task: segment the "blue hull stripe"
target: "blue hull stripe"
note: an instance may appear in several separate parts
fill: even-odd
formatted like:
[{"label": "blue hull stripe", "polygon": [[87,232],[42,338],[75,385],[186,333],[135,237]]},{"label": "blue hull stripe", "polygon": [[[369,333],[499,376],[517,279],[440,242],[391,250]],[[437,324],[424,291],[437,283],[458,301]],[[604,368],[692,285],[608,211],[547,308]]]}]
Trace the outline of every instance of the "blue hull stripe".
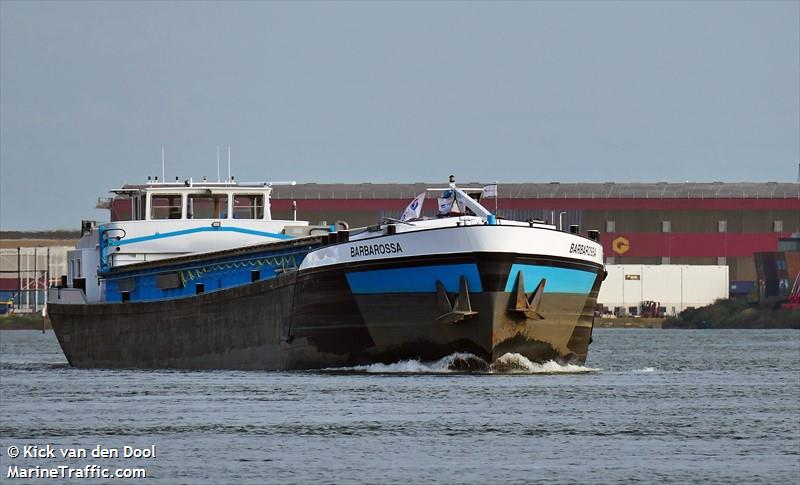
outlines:
[{"label": "blue hull stripe", "polygon": [[266,237],[284,240],[293,238],[294,237],[283,234],[266,232],[243,228],[235,227],[222,227],[216,228],[210,227],[202,227],[163,233],[158,233],[151,235],[121,240],[117,241],[113,239],[109,241],[109,246],[120,246],[128,244],[160,239],[202,232],[233,232]]},{"label": "blue hull stripe", "polygon": [[436,281],[440,280],[449,292],[458,292],[461,275],[466,276],[469,292],[482,292],[482,285],[476,264],[454,264],[390,269],[347,273],[347,279],[353,294],[403,293],[436,292]]},{"label": "blue hull stripe", "polygon": [[597,276],[596,273],[581,270],[548,266],[521,264],[513,264],[509,274],[505,290],[507,292],[513,291],[517,273],[522,271],[525,283],[525,291],[530,292],[535,290],[542,278],[546,278],[545,293],[573,293],[588,294],[592,287]]}]

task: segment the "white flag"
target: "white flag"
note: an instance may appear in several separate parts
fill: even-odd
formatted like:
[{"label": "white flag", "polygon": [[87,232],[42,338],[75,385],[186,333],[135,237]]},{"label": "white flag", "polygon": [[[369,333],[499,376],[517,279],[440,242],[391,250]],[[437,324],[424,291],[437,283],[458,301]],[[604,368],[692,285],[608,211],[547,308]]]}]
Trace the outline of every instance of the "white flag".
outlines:
[{"label": "white flag", "polygon": [[454,201],[454,197],[449,197],[447,198],[438,198],[438,210],[440,215],[446,215],[450,213],[453,207]]},{"label": "white flag", "polygon": [[420,217],[421,211],[426,194],[424,192],[419,195],[407,206],[402,215],[401,221],[407,221],[412,219],[416,219]]},{"label": "white flag", "polygon": [[486,198],[496,198],[497,196],[497,184],[492,184],[494,185],[490,185],[483,187],[483,197]]}]

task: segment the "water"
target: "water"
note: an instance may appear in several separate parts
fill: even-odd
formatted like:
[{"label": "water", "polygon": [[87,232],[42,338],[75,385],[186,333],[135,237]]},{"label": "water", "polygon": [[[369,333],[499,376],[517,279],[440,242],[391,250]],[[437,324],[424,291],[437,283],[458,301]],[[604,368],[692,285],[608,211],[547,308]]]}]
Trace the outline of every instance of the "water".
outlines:
[{"label": "water", "polygon": [[[800,483],[800,331],[597,329],[586,367],[518,364],[511,370],[468,374],[450,371],[446,361],[435,363],[403,362],[392,365],[308,372],[214,372],[79,370],[68,367],[51,332],[0,331],[0,482],[25,483],[22,479],[7,479],[8,465],[136,467],[146,469],[146,482],[179,483],[531,483],[705,482]],[[9,458],[7,447],[33,444],[90,449],[99,444],[108,448],[156,446],[156,459]]]}]

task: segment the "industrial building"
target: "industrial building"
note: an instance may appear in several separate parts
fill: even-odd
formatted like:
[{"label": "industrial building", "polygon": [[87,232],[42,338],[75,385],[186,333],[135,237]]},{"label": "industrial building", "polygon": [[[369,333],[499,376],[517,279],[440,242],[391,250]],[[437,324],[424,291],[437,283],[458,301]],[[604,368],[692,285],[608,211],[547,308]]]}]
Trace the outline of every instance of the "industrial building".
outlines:
[{"label": "industrial building", "polygon": [[[781,238],[800,232],[800,183],[763,183],[551,183],[498,184],[497,215],[520,220],[535,219],[551,221],[566,228],[570,225],[579,225],[582,232],[592,228],[600,231],[607,264],[672,265],[720,265],[729,267],[729,282],[756,282],[757,276],[753,253],[776,251]],[[411,184],[303,184],[275,187],[272,202],[273,216],[289,218],[295,201],[299,219],[315,221],[342,219],[354,226],[374,224],[382,216],[398,217],[410,200],[433,184],[420,182]],[[423,215],[436,216],[436,199],[430,196],[424,203]],[[460,181],[458,185],[480,187],[494,183]],[[484,201],[486,206],[492,208],[495,200]]]},{"label": "industrial building", "polygon": [[[44,246],[48,241],[38,240],[35,247],[0,248],[0,314],[6,313],[12,306],[16,312],[37,312],[46,304],[46,289],[60,281],[60,276],[67,273],[67,253],[72,247],[59,245],[55,246]],[[31,241],[20,240],[21,245]]]}]

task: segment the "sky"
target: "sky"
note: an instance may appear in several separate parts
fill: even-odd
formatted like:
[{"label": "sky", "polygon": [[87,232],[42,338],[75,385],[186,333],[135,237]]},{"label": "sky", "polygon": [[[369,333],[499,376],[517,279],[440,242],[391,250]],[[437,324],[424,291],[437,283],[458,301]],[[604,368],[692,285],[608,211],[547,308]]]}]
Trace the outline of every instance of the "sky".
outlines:
[{"label": "sky", "polygon": [[161,173],[161,147],[165,146],[167,178],[216,177],[216,145],[231,146],[233,176],[242,181],[293,180],[300,182],[442,182],[452,172],[461,180],[514,182],[797,181],[800,152],[800,1],[754,2],[600,2],[241,2],[22,2],[2,0],[0,4],[0,230],[78,229],[81,219],[107,219],[107,212],[95,210],[96,199],[124,183],[138,183]]}]

